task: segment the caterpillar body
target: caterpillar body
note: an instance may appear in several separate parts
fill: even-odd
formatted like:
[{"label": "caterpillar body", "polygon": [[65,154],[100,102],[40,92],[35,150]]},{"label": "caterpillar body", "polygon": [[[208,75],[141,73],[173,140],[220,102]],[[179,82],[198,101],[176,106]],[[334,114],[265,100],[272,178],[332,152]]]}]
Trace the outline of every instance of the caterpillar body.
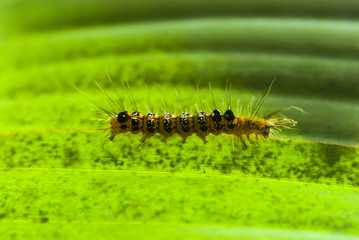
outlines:
[{"label": "caterpillar body", "polygon": [[271,122],[264,119],[256,119],[239,117],[235,117],[233,110],[226,110],[223,115],[219,110],[215,109],[209,115],[205,112],[198,112],[195,116],[185,112],[182,112],[179,117],[166,112],[162,117],[150,112],[145,116],[138,112],[130,113],[126,111],[122,111],[116,115],[111,117],[110,121],[111,129],[110,141],[114,139],[116,135],[129,132],[135,134],[142,133],[143,135],[141,142],[158,133],[162,136],[164,140],[176,134],[182,137],[184,143],[186,138],[194,134],[201,138],[205,144],[207,142],[206,138],[209,134],[218,135],[223,133],[236,136],[243,140],[243,136],[247,136],[247,139],[252,134],[266,138],[268,137],[271,131]]},{"label": "caterpillar body", "polygon": [[[149,113],[145,114],[141,114],[138,110],[132,96],[129,92],[129,85],[123,85],[125,90],[133,106],[134,112],[126,111],[124,107],[121,103],[119,95],[114,86],[114,89],[119,99],[118,103],[111,99],[107,93],[97,84],[100,89],[107,99],[108,103],[113,107],[114,111],[109,111],[97,105],[88,97],[75,86],[78,91],[84,95],[107,116],[104,120],[111,126],[105,130],[109,130],[109,140],[113,140],[117,135],[127,133],[137,134],[142,133],[142,137],[141,142],[145,142],[145,140],[157,134],[161,135],[164,142],[170,137],[176,134],[182,137],[183,144],[189,136],[195,135],[202,139],[204,143],[207,143],[206,137],[211,134],[214,135],[227,134],[235,136],[239,138],[246,149],[246,139],[251,141],[252,137],[266,139],[271,134],[286,128],[292,128],[298,123],[291,119],[281,116],[273,118],[271,117],[282,111],[292,108],[302,111],[301,109],[294,106],[283,108],[263,118],[256,118],[257,113],[263,104],[270,91],[274,81],[274,79],[269,86],[267,91],[257,103],[254,109],[248,117],[238,116],[231,110],[230,98],[227,94],[228,109],[223,113],[215,107],[208,113],[204,111],[198,110],[196,114],[191,114],[185,110],[177,93],[178,99],[182,106],[182,112],[177,116],[170,113],[166,101],[165,94],[163,94],[167,109],[163,115],[157,115],[151,111],[151,106],[149,97],[147,97],[148,101]],[[212,93],[213,105],[216,106],[214,98]],[[109,77],[110,81],[113,87],[112,79]],[[199,90],[197,86],[198,94]]]}]

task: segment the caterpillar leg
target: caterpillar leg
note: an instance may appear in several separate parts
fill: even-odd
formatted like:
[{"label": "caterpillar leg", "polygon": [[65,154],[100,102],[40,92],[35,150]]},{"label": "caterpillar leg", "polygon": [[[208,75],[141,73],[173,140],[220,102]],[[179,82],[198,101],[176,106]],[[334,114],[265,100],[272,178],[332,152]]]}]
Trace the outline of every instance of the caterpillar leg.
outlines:
[{"label": "caterpillar leg", "polygon": [[240,140],[241,140],[242,144],[244,150],[248,149],[248,147],[242,136],[239,136]]},{"label": "caterpillar leg", "polygon": [[203,140],[204,144],[207,144],[209,142],[205,139],[207,138],[205,136],[200,138]]},{"label": "caterpillar leg", "polygon": [[182,137],[182,141],[181,142],[182,144],[186,143],[186,141],[187,137]]},{"label": "caterpillar leg", "polygon": [[249,134],[246,134],[246,136],[250,144],[254,144],[254,141],[251,139]]},{"label": "caterpillar leg", "polygon": [[166,143],[167,138],[166,137],[162,137],[161,140],[162,142]]},{"label": "caterpillar leg", "polygon": [[261,141],[265,140],[264,136],[261,134],[255,133],[255,136],[256,140]]},{"label": "caterpillar leg", "polygon": [[142,143],[144,143],[148,137],[144,136],[143,136],[140,141]]},{"label": "caterpillar leg", "polygon": [[140,151],[142,146],[145,144],[145,141],[141,141],[141,143],[137,145],[136,150],[136,151]]},{"label": "caterpillar leg", "polygon": [[110,137],[109,138],[110,142],[111,140],[112,142],[117,134],[113,132],[112,132]]}]

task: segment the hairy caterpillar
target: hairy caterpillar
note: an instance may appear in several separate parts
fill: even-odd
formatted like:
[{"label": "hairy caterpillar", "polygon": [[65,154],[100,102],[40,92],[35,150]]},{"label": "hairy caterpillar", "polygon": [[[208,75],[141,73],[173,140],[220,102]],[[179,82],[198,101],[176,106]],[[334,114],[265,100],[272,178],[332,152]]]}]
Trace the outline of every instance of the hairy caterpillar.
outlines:
[{"label": "hairy caterpillar", "polygon": [[[154,114],[148,97],[149,112],[145,114],[140,113],[137,108],[132,96],[129,92],[129,85],[123,85],[134,108],[133,112],[127,111],[124,106],[110,98],[104,90],[97,84],[111,105],[116,109],[111,112],[98,106],[107,116],[105,120],[109,125],[109,140],[113,140],[117,135],[127,133],[137,134],[142,133],[142,137],[141,142],[145,142],[145,140],[157,134],[161,135],[163,141],[177,133],[182,139],[183,144],[189,136],[195,135],[202,139],[204,143],[207,143],[206,137],[210,134],[219,135],[223,133],[235,136],[239,138],[246,148],[245,138],[251,141],[252,137],[259,138],[268,138],[273,131],[294,127],[297,122],[291,119],[283,117],[271,118],[274,115],[284,109],[275,112],[263,118],[256,118],[257,114],[271,90],[274,80],[273,80],[268,88],[267,92],[263,96],[256,104],[249,117],[236,116],[229,104],[227,109],[222,114],[219,109],[214,107],[209,113],[199,109],[194,115],[188,112],[182,107],[183,111],[179,114],[175,115],[166,110],[163,115],[158,115]],[[164,93],[164,101],[166,106],[166,99]],[[178,101],[182,103],[177,93]],[[285,108],[297,108],[292,106]],[[113,87],[111,78],[109,78]],[[116,89],[114,89],[118,96]]]}]

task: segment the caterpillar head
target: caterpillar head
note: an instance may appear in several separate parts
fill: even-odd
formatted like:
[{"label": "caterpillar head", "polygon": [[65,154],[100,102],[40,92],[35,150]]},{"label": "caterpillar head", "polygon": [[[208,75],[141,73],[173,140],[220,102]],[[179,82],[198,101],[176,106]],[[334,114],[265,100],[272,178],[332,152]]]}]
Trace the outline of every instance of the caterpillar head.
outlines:
[{"label": "caterpillar head", "polygon": [[264,137],[264,138],[268,138],[271,130],[271,126],[269,122],[267,120],[265,123],[265,127],[263,133],[262,133]]}]

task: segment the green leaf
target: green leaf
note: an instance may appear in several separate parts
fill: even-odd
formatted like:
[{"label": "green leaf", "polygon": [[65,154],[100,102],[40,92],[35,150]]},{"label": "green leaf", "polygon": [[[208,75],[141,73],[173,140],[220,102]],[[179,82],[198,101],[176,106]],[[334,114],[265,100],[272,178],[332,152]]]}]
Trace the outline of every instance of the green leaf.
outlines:
[{"label": "green leaf", "polygon": [[[155,1],[78,1],[30,1],[4,1],[1,8],[0,63],[0,236],[4,239],[134,239],[359,239],[359,107],[358,103],[359,49],[358,4],[354,1],[243,1]],[[114,81],[119,93],[119,99],[129,111],[136,110],[147,113],[146,83],[156,114],[163,114],[163,85],[173,113],[179,114],[182,110],[174,93],[176,88],[184,105],[194,114],[199,104],[196,87],[198,83],[202,102],[208,112],[212,110],[208,105],[212,98],[208,83],[212,85],[214,98],[221,111],[226,110],[226,81],[231,82],[232,109],[249,105],[253,97],[261,96],[275,76],[274,88],[259,113],[259,118],[285,106],[295,106],[304,109],[306,113],[292,110],[282,113],[298,122],[298,126],[265,140],[254,141],[246,151],[239,139],[227,135],[209,136],[207,145],[194,135],[183,145],[177,135],[163,143],[157,135],[140,144],[141,135],[125,134],[117,136],[113,142],[107,142],[107,132],[95,130],[109,128],[108,124],[98,123],[90,102],[74,90],[73,82],[97,104],[106,108],[110,107],[94,82],[99,82],[112,99],[116,97],[107,78],[107,72]],[[133,109],[120,81],[129,81],[138,109]]]}]

